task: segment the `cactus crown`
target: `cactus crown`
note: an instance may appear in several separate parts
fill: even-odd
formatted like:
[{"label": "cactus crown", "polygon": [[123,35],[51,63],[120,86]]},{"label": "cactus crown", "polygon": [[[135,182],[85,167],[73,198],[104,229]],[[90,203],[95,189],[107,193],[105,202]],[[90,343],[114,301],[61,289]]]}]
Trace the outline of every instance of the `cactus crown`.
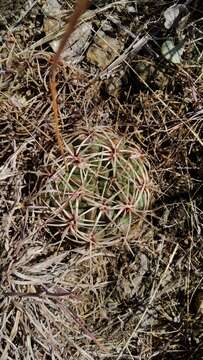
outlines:
[{"label": "cactus crown", "polygon": [[52,218],[52,225],[60,226],[64,227],[63,236],[80,243],[102,240],[109,240],[117,238],[121,236],[129,236],[132,231],[133,227],[138,221],[143,211],[149,207],[150,199],[148,168],[148,163],[139,149],[139,148],[125,138],[117,135],[110,129],[100,127],[90,131],[83,129],[68,137],[65,156],[68,169],[62,166],[48,182],[45,189],[46,197],[46,202],[54,215]]}]

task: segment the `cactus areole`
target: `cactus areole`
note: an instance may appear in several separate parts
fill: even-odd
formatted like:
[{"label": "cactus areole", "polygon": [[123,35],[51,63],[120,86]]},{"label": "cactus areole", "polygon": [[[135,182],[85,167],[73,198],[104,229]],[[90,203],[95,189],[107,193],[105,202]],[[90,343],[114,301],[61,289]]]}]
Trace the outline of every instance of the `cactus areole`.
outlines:
[{"label": "cactus areole", "polygon": [[78,243],[91,242],[109,241],[123,237],[132,237],[135,226],[143,217],[143,215],[149,207],[151,196],[149,174],[148,176],[149,165],[144,155],[136,145],[125,138],[114,133],[111,129],[104,127],[98,127],[92,130],[88,130],[82,129],[67,137],[65,150],[66,166],[61,162],[57,160],[57,169],[54,164],[54,175],[47,181],[44,192],[43,203],[46,207],[49,213],[49,224],[62,229],[62,237]]}]

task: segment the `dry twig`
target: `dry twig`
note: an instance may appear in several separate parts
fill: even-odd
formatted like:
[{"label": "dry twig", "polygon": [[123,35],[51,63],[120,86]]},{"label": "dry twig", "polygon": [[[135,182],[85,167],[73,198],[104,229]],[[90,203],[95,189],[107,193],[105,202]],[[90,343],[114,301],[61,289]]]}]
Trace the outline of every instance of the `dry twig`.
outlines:
[{"label": "dry twig", "polygon": [[60,56],[72,32],[73,32],[78,20],[83,13],[84,13],[88,6],[90,2],[90,0],[82,0],[77,2],[75,9],[71,17],[66,29],[62,38],[58,49],[55,55],[54,56],[50,74],[50,86],[52,99],[53,119],[53,126],[55,133],[56,139],[60,150],[63,157],[64,159],[64,148],[62,136],[59,127],[59,113],[57,101],[57,80],[56,82],[57,71],[58,63],[59,65]]}]

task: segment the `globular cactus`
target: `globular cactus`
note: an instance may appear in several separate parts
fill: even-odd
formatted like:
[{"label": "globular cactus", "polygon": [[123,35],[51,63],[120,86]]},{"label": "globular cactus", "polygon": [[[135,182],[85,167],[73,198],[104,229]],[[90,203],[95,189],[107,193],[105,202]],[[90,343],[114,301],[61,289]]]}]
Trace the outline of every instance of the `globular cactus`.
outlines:
[{"label": "globular cactus", "polygon": [[138,222],[143,218],[143,213],[149,206],[151,198],[151,190],[150,181],[148,173],[149,165],[140,149],[132,142],[123,137],[116,134],[110,129],[106,127],[97,127],[91,130],[82,129],[71,135],[66,140],[66,145],[65,154],[66,166],[61,162],[57,161],[57,168],[53,176],[49,178],[44,189],[43,202],[48,213],[50,213],[50,217],[47,221],[50,226],[55,226],[62,229],[62,237],[80,243],[91,242],[96,243],[102,241],[106,243],[124,236],[128,238],[133,236],[133,230]]}]

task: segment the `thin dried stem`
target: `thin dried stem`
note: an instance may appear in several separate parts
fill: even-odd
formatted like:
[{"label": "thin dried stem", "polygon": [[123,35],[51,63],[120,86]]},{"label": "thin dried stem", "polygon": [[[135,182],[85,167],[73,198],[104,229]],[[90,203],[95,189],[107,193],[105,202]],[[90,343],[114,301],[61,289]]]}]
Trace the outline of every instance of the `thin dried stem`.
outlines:
[{"label": "thin dried stem", "polygon": [[58,146],[65,161],[64,152],[64,146],[62,136],[61,134],[59,125],[60,119],[57,101],[57,82],[56,78],[57,74],[57,67],[59,63],[61,53],[62,53],[65,46],[72,32],[73,32],[78,20],[88,7],[90,3],[90,0],[78,0],[74,11],[71,17],[63,36],[61,40],[57,51],[55,55],[54,56],[51,68],[50,75],[50,87],[52,100],[53,118],[53,126]]}]

